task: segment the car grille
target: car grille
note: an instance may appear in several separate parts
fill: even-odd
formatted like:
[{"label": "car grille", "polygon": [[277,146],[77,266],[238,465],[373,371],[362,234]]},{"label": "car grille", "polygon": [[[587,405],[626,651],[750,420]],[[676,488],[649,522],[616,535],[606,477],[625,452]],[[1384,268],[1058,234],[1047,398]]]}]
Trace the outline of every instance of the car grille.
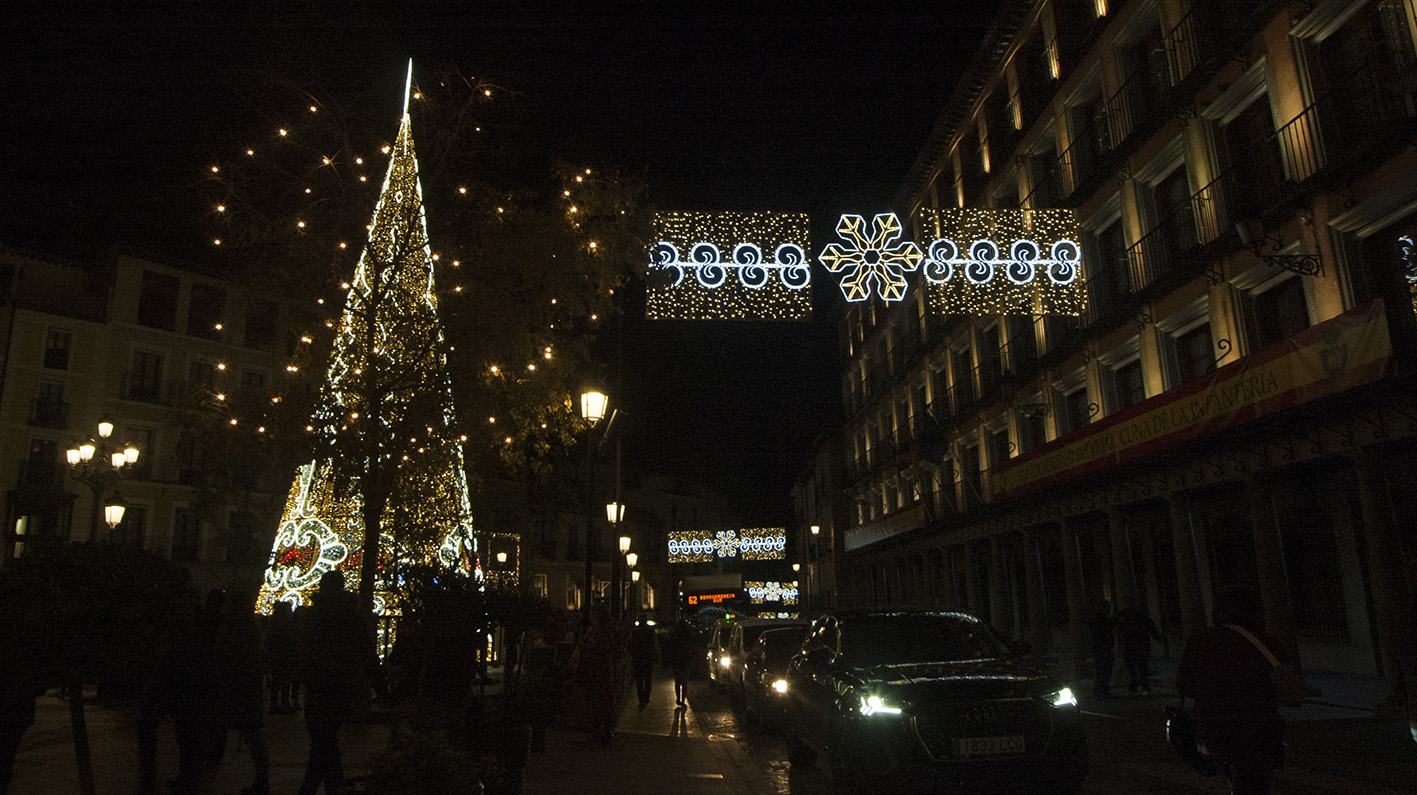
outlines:
[{"label": "car grille", "polygon": [[1036,738],[1047,731],[1046,719],[1039,711],[1039,706],[1033,699],[1010,699],[943,705],[922,710],[913,715],[914,728],[920,740],[934,759],[946,759],[955,757],[954,739],[966,737],[997,737],[1023,735],[1028,738],[1028,747],[1033,748]]}]

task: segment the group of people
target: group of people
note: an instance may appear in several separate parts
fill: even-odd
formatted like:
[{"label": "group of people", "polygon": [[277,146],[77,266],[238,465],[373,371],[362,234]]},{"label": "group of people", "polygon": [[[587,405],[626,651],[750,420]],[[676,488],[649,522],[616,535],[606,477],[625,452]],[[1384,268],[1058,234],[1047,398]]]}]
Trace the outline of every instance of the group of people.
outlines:
[{"label": "group of people", "polygon": [[[1235,795],[1265,795],[1275,772],[1283,765],[1283,722],[1271,677],[1276,661],[1287,657],[1287,649],[1265,632],[1262,604],[1253,588],[1231,585],[1215,592],[1211,626],[1196,633],[1186,641],[1178,666],[1175,685],[1180,696],[1193,700],[1199,753],[1227,776]],[[1120,648],[1127,674],[1130,693],[1150,694],[1151,643],[1161,639],[1155,624],[1144,610],[1129,606],[1113,614],[1107,601],[1098,599],[1089,612],[1087,630],[1094,666],[1095,697],[1110,698],[1115,649]]]},{"label": "group of people", "polygon": [[1113,615],[1109,601],[1098,598],[1088,616],[1087,629],[1094,667],[1094,696],[1101,699],[1111,698],[1111,684],[1115,662],[1115,650],[1120,647],[1124,664],[1128,673],[1128,692],[1132,695],[1150,695],[1150,664],[1153,642],[1162,640],[1159,631],[1147,612],[1135,606],[1127,606]]},{"label": "group of people", "polygon": [[379,678],[373,623],[346,589],[342,572],[332,571],[323,575],[312,605],[295,613],[282,601],[265,628],[253,610],[255,593],[240,592],[231,597],[222,589],[209,591],[203,603],[180,618],[143,688],[137,724],[141,792],[157,793],[157,732],[164,717],[171,717],[178,751],[178,776],[168,784],[172,793],[196,793],[221,762],[230,732],[236,731],[249,750],[255,778],[242,795],[269,795],[269,757],[263,731],[267,697],[272,713],[290,713],[299,708],[298,687],[304,686],[304,716],[312,747],[300,795],[313,795],[322,784],[331,795],[342,790],[343,772],[337,740],[339,723],[364,707]]},{"label": "group of people", "polygon": [[676,709],[687,708],[688,682],[698,649],[696,636],[689,621],[682,620],[672,625],[661,642],[651,621],[639,621],[627,631],[612,620],[607,606],[599,602],[591,606],[588,623],[575,653],[575,667],[585,686],[590,705],[592,737],[598,741],[607,743],[612,737],[624,673],[622,663],[627,656],[630,674],[635,686],[639,709],[644,709],[650,702],[655,661],[674,672]]}]

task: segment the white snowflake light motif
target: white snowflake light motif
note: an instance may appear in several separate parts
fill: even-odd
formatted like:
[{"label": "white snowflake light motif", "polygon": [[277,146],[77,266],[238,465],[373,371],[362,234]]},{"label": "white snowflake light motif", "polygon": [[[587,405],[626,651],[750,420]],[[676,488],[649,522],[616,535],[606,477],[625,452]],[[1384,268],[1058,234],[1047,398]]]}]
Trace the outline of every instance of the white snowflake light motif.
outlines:
[{"label": "white snowflake light motif", "polygon": [[720,558],[727,557],[736,557],[738,550],[738,539],[736,531],[730,530],[723,530],[717,532],[713,540],[714,550],[715,554]]},{"label": "white snowflake light motif", "polygon": [[840,285],[847,302],[861,302],[870,298],[874,281],[876,293],[887,303],[902,300],[908,285],[903,273],[917,271],[923,256],[921,249],[913,242],[897,242],[903,232],[898,217],[892,213],[875,215],[871,234],[866,234],[864,216],[850,214],[842,215],[836,231],[852,248],[834,242],[825,247],[819,258],[827,269],[834,274],[845,272]]},{"label": "white snowflake light motif", "polygon": [[768,603],[778,603],[784,605],[790,605],[797,604],[800,593],[796,582],[784,583],[771,581],[761,582],[750,581],[744,583],[751,603],[757,605]]}]

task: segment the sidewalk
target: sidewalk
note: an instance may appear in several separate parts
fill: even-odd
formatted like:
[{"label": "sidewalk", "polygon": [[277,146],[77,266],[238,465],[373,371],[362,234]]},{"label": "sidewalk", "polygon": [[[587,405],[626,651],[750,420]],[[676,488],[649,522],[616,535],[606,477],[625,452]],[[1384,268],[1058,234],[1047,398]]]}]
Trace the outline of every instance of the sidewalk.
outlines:
[{"label": "sidewalk", "polygon": [[632,691],[619,717],[613,741],[608,745],[594,743],[584,731],[560,726],[548,727],[546,749],[530,757],[524,778],[524,795],[565,795],[589,793],[615,793],[619,795],[768,795],[774,791],[735,738],[719,737],[704,730],[696,716],[692,701],[686,710],[675,709],[672,678],[658,672],[649,706],[639,711]]}]

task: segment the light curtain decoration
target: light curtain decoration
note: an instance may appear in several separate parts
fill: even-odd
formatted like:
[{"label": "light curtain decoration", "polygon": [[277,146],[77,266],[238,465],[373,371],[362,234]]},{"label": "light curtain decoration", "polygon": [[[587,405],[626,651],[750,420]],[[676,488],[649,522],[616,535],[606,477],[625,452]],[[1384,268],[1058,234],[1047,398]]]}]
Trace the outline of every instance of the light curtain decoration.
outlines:
[{"label": "light curtain decoration", "polygon": [[809,216],[783,213],[678,212],[656,214],[654,222],[656,241],[649,249],[646,314],[647,319],[722,320],[806,320],[811,314]]},{"label": "light curtain decoration", "polygon": [[668,533],[668,559],[669,563],[708,562],[718,558],[735,558],[740,557],[744,560],[780,560],[785,558],[786,533],[784,528],[747,528],[739,530],[701,531],[676,531]]},{"label": "light curtain decoration", "polygon": [[982,210],[949,208],[920,210],[921,228],[936,235],[928,244],[922,268],[930,306],[934,314],[996,315],[1001,314],[1080,315],[1084,307],[1082,260],[1078,226],[1073,210]]}]

